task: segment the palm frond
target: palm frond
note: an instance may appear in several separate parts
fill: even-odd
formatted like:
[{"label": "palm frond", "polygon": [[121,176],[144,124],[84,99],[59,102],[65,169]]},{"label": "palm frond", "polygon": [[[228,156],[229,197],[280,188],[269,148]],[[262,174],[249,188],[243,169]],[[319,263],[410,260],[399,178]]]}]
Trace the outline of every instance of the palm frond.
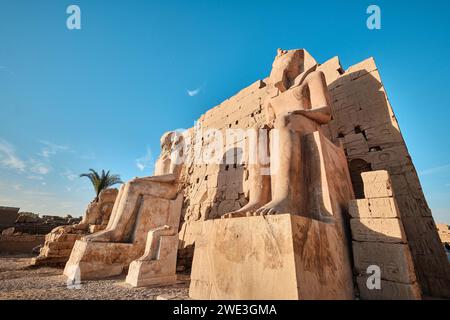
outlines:
[{"label": "palm frond", "polygon": [[91,182],[93,186],[96,193],[97,199],[102,190],[106,189],[116,184],[120,184],[123,183],[121,180],[119,175],[111,175],[109,169],[106,173],[105,170],[102,170],[100,175],[97,171],[93,169],[89,169],[90,173],[86,173],[80,174],[80,177],[87,177]]}]

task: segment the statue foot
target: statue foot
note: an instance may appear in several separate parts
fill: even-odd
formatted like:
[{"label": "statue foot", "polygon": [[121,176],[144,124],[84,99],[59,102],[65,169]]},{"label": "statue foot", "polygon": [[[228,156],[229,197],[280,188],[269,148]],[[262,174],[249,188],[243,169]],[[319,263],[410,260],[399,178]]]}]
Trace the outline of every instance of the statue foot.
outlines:
[{"label": "statue foot", "polygon": [[252,216],[255,211],[262,206],[262,204],[258,202],[252,202],[254,203],[249,203],[240,209],[236,211],[225,214],[220,217],[223,219],[236,218],[241,217]]},{"label": "statue foot", "polygon": [[285,200],[274,200],[255,211],[254,215],[257,216],[274,215],[281,214],[294,213],[290,205],[289,206],[289,201]]},{"label": "statue foot", "polygon": [[83,237],[83,240],[89,242],[114,242],[112,241],[113,237],[113,231],[109,230],[105,230]]}]

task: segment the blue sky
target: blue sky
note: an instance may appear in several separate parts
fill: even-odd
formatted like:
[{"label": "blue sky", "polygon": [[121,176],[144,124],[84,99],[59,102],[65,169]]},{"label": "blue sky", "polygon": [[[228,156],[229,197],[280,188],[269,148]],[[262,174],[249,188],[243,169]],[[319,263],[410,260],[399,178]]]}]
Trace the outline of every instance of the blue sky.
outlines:
[{"label": "blue sky", "polygon": [[[170,129],[190,127],[201,114],[256,80],[267,76],[277,48],[305,48],[321,63],[337,54],[345,68],[370,56],[375,57],[389,96],[436,220],[450,223],[450,158],[449,145],[450,91],[447,86],[450,81],[449,58],[450,3],[446,1],[369,1],[357,0],[335,1],[161,1],[61,1],[46,1],[0,0],[0,205],[11,205],[39,213],[81,215],[94,194],[88,180],[77,178],[78,174],[90,168],[110,170],[121,175],[124,180],[153,173],[152,163],[159,153],[159,137]],[[371,4],[380,5],[382,15],[382,30],[368,30],[366,26],[366,8]],[[68,30],[66,26],[66,8],[73,3],[81,7],[82,30]]]}]

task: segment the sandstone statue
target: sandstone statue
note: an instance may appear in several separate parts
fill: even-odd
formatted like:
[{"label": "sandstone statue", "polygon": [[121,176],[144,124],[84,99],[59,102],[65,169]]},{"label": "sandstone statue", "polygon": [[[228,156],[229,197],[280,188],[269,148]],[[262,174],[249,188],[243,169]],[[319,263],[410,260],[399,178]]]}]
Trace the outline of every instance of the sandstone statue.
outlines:
[{"label": "sandstone statue", "polygon": [[[134,179],[121,186],[120,190],[111,215],[108,225],[105,230],[85,237],[77,242],[65,269],[65,274],[70,277],[78,267],[82,279],[106,277],[119,274],[134,260],[141,257],[145,250],[148,232],[156,236],[158,233],[155,229],[166,226],[172,227],[171,232],[177,234],[183,198],[183,194],[179,192],[179,181],[183,158],[183,136],[175,132],[170,132],[161,137],[161,154],[155,166],[155,176]],[[176,256],[177,245],[171,247]]]},{"label": "sandstone statue", "polygon": [[141,203],[143,195],[149,195],[171,200],[175,198],[178,192],[178,180],[180,175],[181,165],[181,159],[175,158],[171,159],[174,154],[176,158],[181,154],[172,152],[181,142],[181,138],[174,132],[170,132],[161,137],[161,143],[162,153],[155,166],[155,176],[140,178],[136,178],[128,182],[120,188],[118,198],[113,209],[112,217],[108,226],[104,231],[85,237],[85,241],[102,242],[125,242],[129,241],[136,218],[137,209]]},{"label": "sandstone statue", "polygon": [[270,129],[270,171],[259,163],[248,163],[249,175],[249,203],[239,210],[223,216],[241,219],[223,219],[204,222],[196,240],[189,295],[195,299],[352,299],[354,295],[351,263],[347,239],[345,215],[350,201],[354,196],[344,151],[341,145],[336,145],[325,136],[321,128],[331,120],[331,106],[324,72],[316,70],[319,64],[304,50],[294,50],[288,51],[279,49],[270,76],[266,81],[266,95],[264,107],[266,118],[263,127]]},{"label": "sandstone statue", "polygon": [[316,71],[317,63],[306,50],[292,50],[288,51],[279,49],[268,81],[269,93],[265,103],[266,117],[266,127],[277,129],[277,144],[280,148],[271,151],[270,172],[275,174],[268,175],[263,173],[258,163],[250,165],[250,199],[248,204],[236,212],[228,214],[224,217],[242,216],[246,214],[266,215],[284,213],[301,214],[304,207],[299,199],[301,199],[302,159],[302,142],[305,135],[321,130],[321,125],[327,124],[331,119],[331,111],[327,86],[324,74],[320,71]]}]

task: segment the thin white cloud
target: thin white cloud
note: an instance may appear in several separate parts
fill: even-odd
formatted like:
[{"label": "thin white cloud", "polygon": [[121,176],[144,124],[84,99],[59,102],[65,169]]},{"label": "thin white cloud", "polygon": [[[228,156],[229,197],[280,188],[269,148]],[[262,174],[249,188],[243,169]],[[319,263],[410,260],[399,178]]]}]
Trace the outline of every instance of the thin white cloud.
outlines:
[{"label": "thin white cloud", "polygon": [[34,175],[31,175],[27,176],[27,179],[32,180],[43,180],[43,177],[42,176]]},{"label": "thin white cloud", "polygon": [[24,193],[23,194],[34,197],[45,197],[48,199],[54,198],[56,197],[55,194],[48,192],[37,190],[26,190],[22,192]]},{"label": "thin white cloud", "polygon": [[187,94],[191,97],[193,97],[199,94],[202,88],[200,87],[193,90],[186,89],[188,90],[186,90]]},{"label": "thin white cloud", "polygon": [[55,155],[57,152],[64,151],[68,151],[69,149],[69,147],[68,146],[58,145],[48,141],[42,140],[39,142],[45,146],[41,149],[40,155],[45,158],[49,158],[51,155]]},{"label": "thin white cloud", "polygon": [[80,176],[78,175],[73,173],[71,170],[67,169],[65,171],[61,173],[61,175],[71,181],[77,180],[76,179]]},{"label": "thin white cloud", "polygon": [[29,169],[32,173],[40,175],[44,175],[48,174],[51,170],[50,166],[41,162],[31,159],[30,162],[31,164]]},{"label": "thin white cloud", "polygon": [[419,173],[419,175],[423,176],[435,174],[439,173],[446,172],[450,171],[450,165],[442,165],[444,166],[439,166],[424,170]]},{"label": "thin white cloud", "polygon": [[136,164],[137,168],[141,171],[143,171],[148,168],[153,166],[154,164],[154,162],[151,150],[149,147],[146,154],[144,157],[137,159],[136,160]]},{"label": "thin white cloud", "polygon": [[0,165],[4,166],[4,167],[17,170],[21,172],[24,172],[26,168],[26,163],[22,160],[16,155],[15,148],[9,143],[6,140],[0,139]]}]

